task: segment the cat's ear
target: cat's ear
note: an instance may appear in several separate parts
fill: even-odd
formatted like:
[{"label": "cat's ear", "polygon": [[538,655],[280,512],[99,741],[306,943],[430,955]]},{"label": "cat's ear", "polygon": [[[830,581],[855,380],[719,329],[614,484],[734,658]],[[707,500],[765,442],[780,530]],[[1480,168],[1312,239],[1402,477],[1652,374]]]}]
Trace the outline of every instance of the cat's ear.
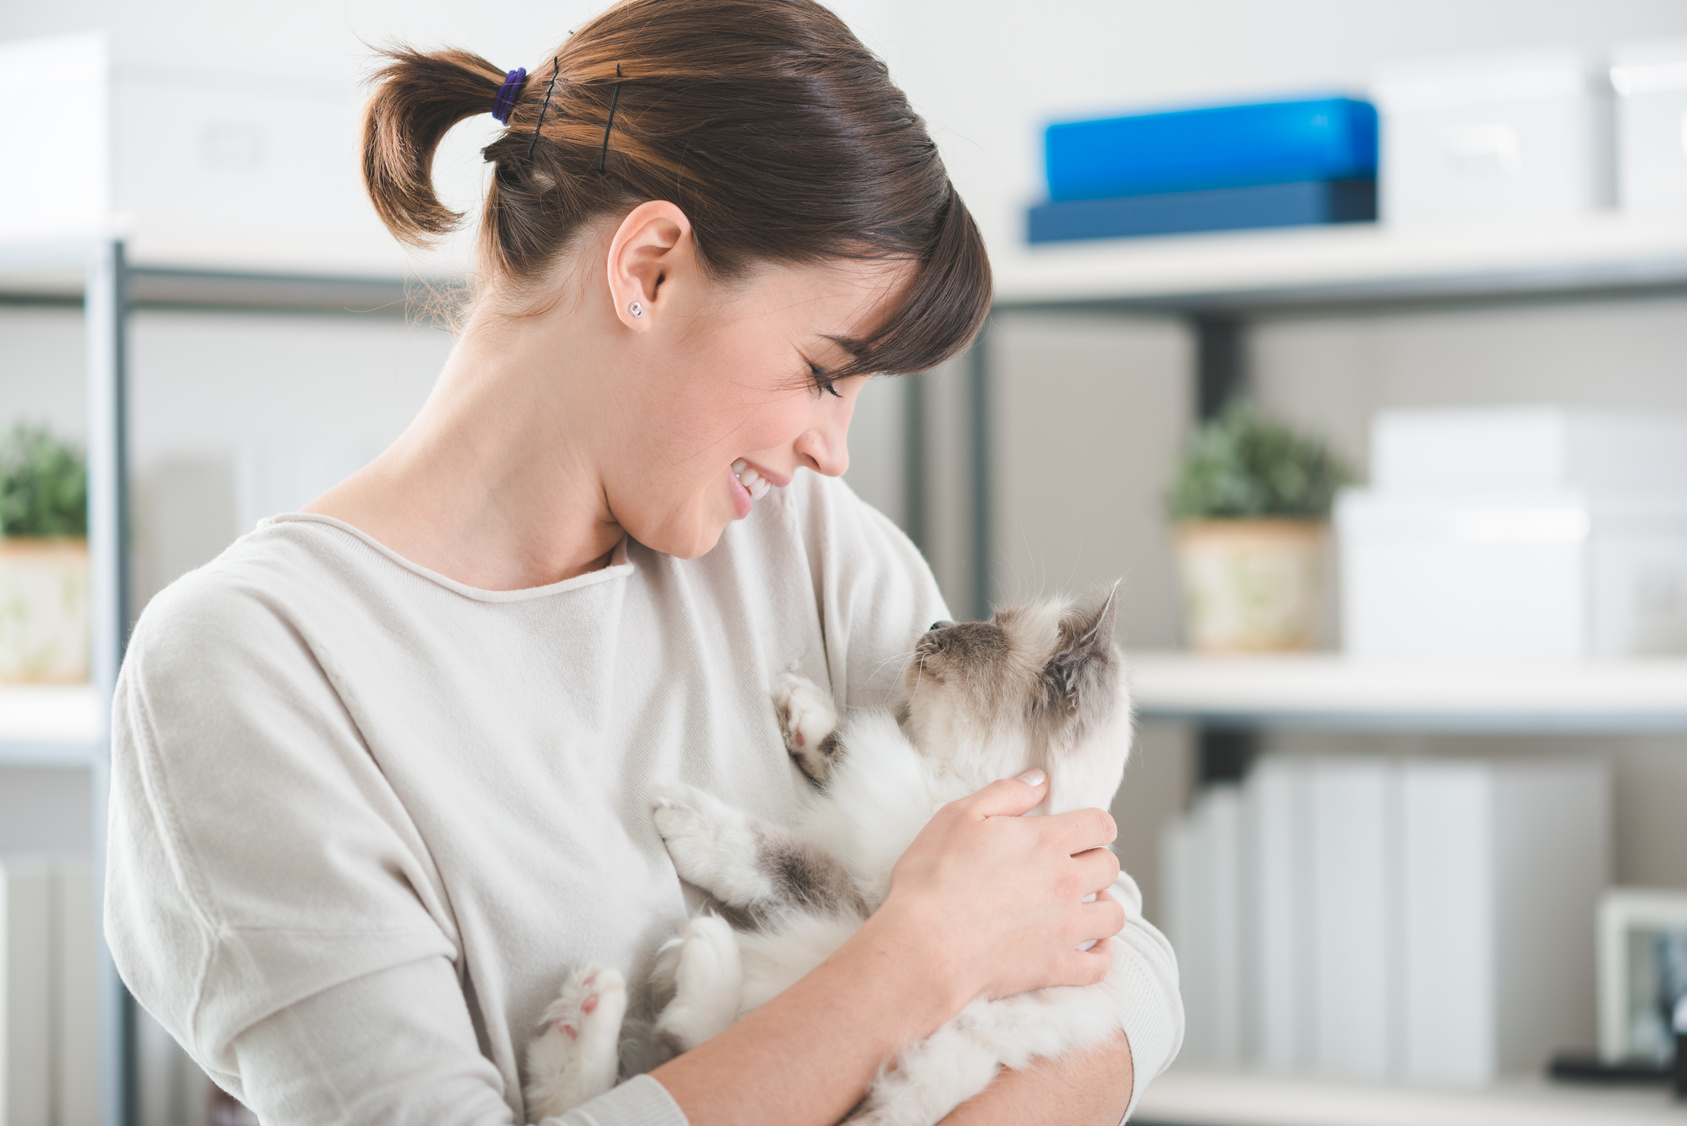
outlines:
[{"label": "cat's ear", "polygon": [[1085,680],[1084,673],[1099,657],[1104,662],[1112,655],[1117,615],[1118,591],[1120,583],[1116,581],[1099,607],[1076,618],[1062,622],[1062,633],[1065,643],[1050,660],[1044,670],[1044,677],[1065,701],[1069,709],[1075,709]]}]

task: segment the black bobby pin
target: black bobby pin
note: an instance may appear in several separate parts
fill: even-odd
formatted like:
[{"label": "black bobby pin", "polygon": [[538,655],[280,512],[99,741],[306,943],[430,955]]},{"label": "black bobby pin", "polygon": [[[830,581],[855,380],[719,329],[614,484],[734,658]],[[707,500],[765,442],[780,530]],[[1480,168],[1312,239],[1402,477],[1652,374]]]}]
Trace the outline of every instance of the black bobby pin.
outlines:
[{"label": "black bobby pin", "polygon": [[[604,173],[612,126],[621,87],[621,82],[617,81],[614,87],[599,161],[598,172]],[[617,62],[616,73],[618,80],[621,78],[621,65]]]},{"label": "black bobby pin", "polygon": [[535,148],[556,81],[559,68],[559,61],[558,57],[553,57],[553,73],[544,98],[527,154],[530,159]]}]

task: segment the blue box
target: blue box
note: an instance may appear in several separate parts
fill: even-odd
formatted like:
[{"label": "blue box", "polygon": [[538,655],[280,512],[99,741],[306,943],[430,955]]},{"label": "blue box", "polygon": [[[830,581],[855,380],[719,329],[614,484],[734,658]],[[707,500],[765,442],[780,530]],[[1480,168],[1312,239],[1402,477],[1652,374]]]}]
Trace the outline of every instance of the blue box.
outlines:
[{"label": "blue box", "polygon": [[1049,193],[1053,201],[1100,199],[1143,194],[1251,185],[1374,178],[1377,166],[1377,112],[1369,102],[1344,97],[1321,98],[1159,112],[1049,125],[1044,136]]},{"label": "blue box", "polygon": [[1311,181],[1147,194],[1092,200],[1053,201],[1030,208],[1028,216],[1028,238],[1031,243],[1287,226],[1372,221],[1378,216],[1375,178]]}]

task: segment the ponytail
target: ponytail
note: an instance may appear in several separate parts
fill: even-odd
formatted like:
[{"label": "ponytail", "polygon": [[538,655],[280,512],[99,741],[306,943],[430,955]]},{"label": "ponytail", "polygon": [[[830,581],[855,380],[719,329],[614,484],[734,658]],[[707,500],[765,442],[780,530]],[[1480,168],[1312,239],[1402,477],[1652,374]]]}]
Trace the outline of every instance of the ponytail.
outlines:
[{"label": "ponytail", "polygon": [[365,111],[362,151],[364,184],[378,215],[396,238],[415,246],[456,229],[464,217],[441,203],[433,185],[432,164],[440,141],[453,126],[470,117],[489,112],[506,75],[485,59],[467,51],[449,49],[426,54],[404,46],[387,51],[388,62],[374,75],[374,93]]},{"label": "ponytail", "polygon": [[468,51],[395,49],[376,76],[364,131],[364,182],[379,215],[397,238],[417,245],[455,229],[463,217],[442,205],[432,185],[431,164],[442,135],[465,118],[508,108],[506,127],[481,153],[494,166],[479,224],[479,269],[517,288],[538,283],[585,224],[657,198],[675,203],[689,217],[700,264],[717,277],[732,278],[759,264],[801,265],[845,258],[904,261],[914,269],[899,301],[870,336],[842,342],[854,359],[832,375],[925,371],[955,354],[975,336],[991,303],[991,275],[983,240],[922,121],[879,61],[835,14],[813,0],[621,0],[574,32],[507,101],[499,97],[506,73]]}]

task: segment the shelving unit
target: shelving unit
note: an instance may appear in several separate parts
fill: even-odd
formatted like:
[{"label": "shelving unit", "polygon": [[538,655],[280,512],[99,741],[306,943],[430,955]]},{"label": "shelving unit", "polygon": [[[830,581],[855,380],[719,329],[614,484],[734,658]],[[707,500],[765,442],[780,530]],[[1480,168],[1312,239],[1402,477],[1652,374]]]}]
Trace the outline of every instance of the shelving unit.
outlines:
[{"label": "shelving unit", "polygon": [[[1348,313],[1687,293],[1687,220],[1644,222],[1610,213],[1560,225],[1410,230],[1368,224],[1009,248],[995,255],[996,311],[1177,316],[1189,322],[1194,342],[1198,414],[1209,417],[1244,383],[1245,339],[1250,319],[1288,312]],[[1327,652],[1221,660],[1174,652],[1130,653],[1135,704],[1144,721],[1182,721],[1198,728],[1202,779],[1223,778],[1250,754],[1252,732],[1265,728],[1318,728],[1354,731],[1581,733],[1687,732],[1687,658],[1554,664],[1457,665],[1438,662],[1362,662]],[[1660,1090],[1583,1089],[1523,1078],[1480,1091],[1460,1092],[1177,1066],[1148,1088],[1137,1120],[1187,1126],[1594,1126],[1687,1121],[1687,1111]],[[988,330],[969,355],[972,561],[976,612],[987,612],[992,593],[991,346]]]},{"label": "shelving unit", "polygon": [[1253,312],[1268,309],[1361,303],[1390,304],[1457,299],[1511,299],[1580,293],[1682,288],[1687,285],[1687,221],[1634,220],[1617,215],[1600,215],[1555,225],[1394,230],[1379,224],[1354,224],[1029,247],[995,258],[998,308],[1109,307],[1196,313],[1208,311]]},{"label": "shelving unit", "polygon": [[1507,1081],[1485,1090],[1468,1091],[1284,1077],[1256,1073],[1208,1071],[1175,1066],[1146,1089],[1134,1120],[1147,1126],[1216,1126],[1453,1126],[1637,1126],[1668,1123],[1678,1126],[1687,1118],[1687,1107],[1671,1099],[1665,1088],[1581,1088],[1525,1079]]},{"label": "shelving unit", "polygon": [[[130,314],[137,309],[189,309],[406,315],[413,289],[425,298],[453,279],[423,280],[395,269],[396,257],[349,259],[341,249],[325,248],[319,259],[332,267],[321,274],[300,271],[295,263],[311,260],[308,247],[294,245],[279,257],[240,259],[224,247],[197,266],[194,257],[160,244],[146,261],[130,261],[120,238],[92,237],[0,246],[0,303],[79,306],[84,310],[89,532],[93,632],[90,684],[80,687],[0,687],[0,766],[86,766],[90,768],[96,894],[103,896],[102,866],[109,774],[110,699],[132,619],[129,603],[129,470],[127,452],[128,336]],[[138,1115],[133,1007],[102,942],[100,948],[101,1126],[127,1126]]]},{"label": "shelving unit", "polygon": [[1687,730],[1687,658],[1576,663],[1519,664],[1422,662],[1367,662],[1327,653],[1221,658],[1174,652],[1134,652],[1130,656],[1135,704],[1144,719],[1175,719],[1253,727],[1333,727],[1342,729],[1535,732],[1547,730],[1605,733]]},{"label": "shelving unit", "polygon": [[88,766],[101,739],[104,724],[100,697],[90,685],[68,686],[0,686],[0,765]]}]

